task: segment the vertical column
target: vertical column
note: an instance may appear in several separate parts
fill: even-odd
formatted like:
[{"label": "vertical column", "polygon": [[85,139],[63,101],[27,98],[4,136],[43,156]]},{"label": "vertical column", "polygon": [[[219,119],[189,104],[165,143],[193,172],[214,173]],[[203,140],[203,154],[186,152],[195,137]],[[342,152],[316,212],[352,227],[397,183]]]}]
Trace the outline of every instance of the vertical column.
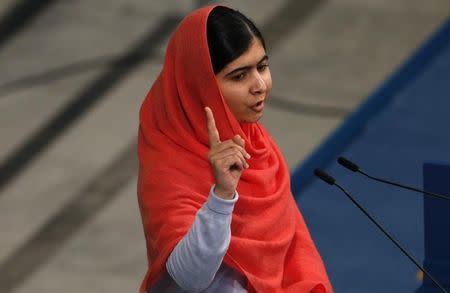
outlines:
[{"label": "vertical column", "polygon": [[[426,196],[424,198],[424,223],[425,255],[424,266],[447,290],[450,286],[450,201],[446,201]],[[450,195],[450,163],[430,162],[423,165],[424,189],[431,192]],[[434,286],[429,278],[425,277],[422,285],[418,292],[440,292]]]}]

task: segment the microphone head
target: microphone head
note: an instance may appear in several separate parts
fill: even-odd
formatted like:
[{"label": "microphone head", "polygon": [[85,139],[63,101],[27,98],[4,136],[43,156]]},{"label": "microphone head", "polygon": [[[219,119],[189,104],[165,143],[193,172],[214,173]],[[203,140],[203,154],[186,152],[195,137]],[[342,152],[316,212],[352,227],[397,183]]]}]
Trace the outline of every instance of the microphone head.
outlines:
[{"label": "microphone head", "polygon": [[331,185],[334,185],[335,183],[335,179],[331,176],[325,172],[317,168],[314,171],[315,176],[319,177],[321,179],[327,183]]},{"label": "microphone head", "polygon": [[343,157],[339,157],[337,160],[339,164],[340,164],[346,168],[354,172],[360,171],[358,165],[355,164],[347,159]]}]

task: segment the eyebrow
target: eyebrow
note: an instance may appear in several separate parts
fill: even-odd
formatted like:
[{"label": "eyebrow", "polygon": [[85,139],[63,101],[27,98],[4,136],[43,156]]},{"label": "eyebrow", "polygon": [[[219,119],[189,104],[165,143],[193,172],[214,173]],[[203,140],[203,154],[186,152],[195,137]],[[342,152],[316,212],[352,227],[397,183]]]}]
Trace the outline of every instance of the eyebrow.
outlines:
[{"label": "eyebrow", "polygon": [[[230,72],[225,75],[225,76],[229,76],[239,71],[246,70],[250,69],[252,66],[248,65],[250,66],[245,66],[237,68]],[[264,55],[264,56],[261,60],[256,63],[259,64],[264,61],[268,60],[270,58],[266,55]]]}]

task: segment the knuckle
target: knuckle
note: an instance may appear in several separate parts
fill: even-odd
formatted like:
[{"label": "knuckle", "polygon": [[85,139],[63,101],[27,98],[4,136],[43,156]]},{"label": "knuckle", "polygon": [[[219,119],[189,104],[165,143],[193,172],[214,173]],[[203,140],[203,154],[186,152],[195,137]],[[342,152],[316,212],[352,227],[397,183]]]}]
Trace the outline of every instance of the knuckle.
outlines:
[{"label": "knuckle", "polygon": [[242,150],[243,149],[239,146],[235,144],[233,146],[232,144],[232,149],[236,152],[241,152]]}]

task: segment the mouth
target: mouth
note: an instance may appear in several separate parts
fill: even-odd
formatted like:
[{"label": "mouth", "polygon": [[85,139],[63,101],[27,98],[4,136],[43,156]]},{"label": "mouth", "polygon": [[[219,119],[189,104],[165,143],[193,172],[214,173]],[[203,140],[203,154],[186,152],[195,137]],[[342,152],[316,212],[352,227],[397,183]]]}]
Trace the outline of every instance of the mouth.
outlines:
[{"label": "mouth", "polygon": [[250,107],[253,111],[258,112],[262,112],[264,108],[265,102],[264,104],[264,100],[260,100],[262,101],[259,101],[252,106]]}]

